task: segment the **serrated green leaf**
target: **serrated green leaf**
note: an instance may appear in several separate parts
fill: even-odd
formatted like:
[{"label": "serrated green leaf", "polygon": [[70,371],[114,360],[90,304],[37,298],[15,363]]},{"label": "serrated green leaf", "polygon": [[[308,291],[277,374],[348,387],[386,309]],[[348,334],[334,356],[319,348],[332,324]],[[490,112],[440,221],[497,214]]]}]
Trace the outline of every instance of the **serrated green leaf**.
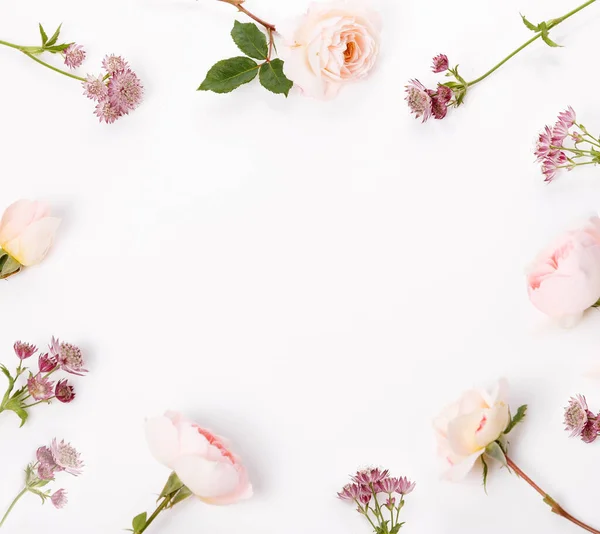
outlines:
[{"label": "serrated green leaf", "polygon": [[558,44],[553,41],[549,38],[548,30],[543,30],[542,33],[541,37],[542,39],[548,46],[553,47],[560,47],[562,46]]},{"label": "serrated green leaf", "polygon": [[139,531],[146,525],[147,518],[147,514],[148,513],[144,512],[134,517],[132,521],[132,526],[134,530],[134,532],[138,532]]},{"label": "serrated green leaf", "polygon": [[253,58],[266,60],[268,55],[268,48],[267,39],[264,33],[260,30],[256,24],[252,23],[241,23],[236,20],[233,28],[231,32],[232,39],[241,51],[248,56]]},{"label": "serrated green leaf", "polygon": [[59,26],[47,43],[47,46],[50,47],[56,44],[57,41],[61,30],[62,24],[59,25]]},{"label": "serrated green leaf", "polygon": [[489,457],[501,463],[504,467],[508,467],[505,455],[498,443],[494,441],[487,446],[485,450],[485,454]]},{"label": "serrated green leaf", "polygon": [[48,37],[41,23],[39,23],[39,29],[42,41],[42,46],[45,46],[48,41]]},{"label": "serrated green leaf", "polygon": [[524,24],[528,29],[532,31],[537,32],[539,31],[539,26],[533,24],[529,21],[527,19],[524,15],[521,14],[522,20]]},{"label": "serrated green leaf", "polygon": [[487,463],[485,460],[483,456],[482,455],[481,459],[483,467],[483,485],[485,493],[487,494],[487,487],[488,467]]},{"label": "serrated green leaf", "polygon": [[259,78],[261,85],[271,92],[278,94],[284,94],[287,98],[289,91],[293,87],[293,82],[286,77],[283,70],[284,62],[280,59],[275,59],[271,61],[263,64],[260,69]]},{"label": "serrated green leaf", "polygon": [[523,405],[518,408],[517,412],[514,417],[511,417],[510,421],[507,427],[504,431],[504,434],[509,434],[513,430],[515,426],[523,421],[526,415],[527,405]]},{"label": "serrated green leaf", "polygon": [[167,481],[157,500],[172,494],[176,492],[182,488],[183,484],[175,472],[172,472]]},{"label": "serrated green leaf", "polygon": [[50,46],[45,47],[45,50],[52,53],[56,53],[61,52],[68,48],[72,43],[65,43],[60,45]]},{"label": "serrated green leaf", "polygon": [[206,77],[198,89],[199,90],[212,91],[218,93],[227,93],[232,91],[242,85],[251,81],[256,77],[259,67],[255,61],[247,57],[240,56],[217,62],[208,72]]},{"label": "serrated green leaf", "polygon": [[185,486],[183,486],[175,495],[171,501],[169,505],[169,507],[171,507],[193,495],[190,489]]}]

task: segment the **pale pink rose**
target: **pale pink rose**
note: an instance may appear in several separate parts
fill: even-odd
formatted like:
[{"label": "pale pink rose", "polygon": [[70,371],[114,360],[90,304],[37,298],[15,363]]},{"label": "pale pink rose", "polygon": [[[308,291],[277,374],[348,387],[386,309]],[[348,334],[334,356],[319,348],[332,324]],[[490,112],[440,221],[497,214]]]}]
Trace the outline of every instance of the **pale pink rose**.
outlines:
[{"label": "pale pink rose", "polygon": [[506,399],[508,391],[508,385],[506,379],[501,379],[491,393],[484,390],[474,390],[464,393],[458,401],[448,407],[435,419],[434,424],[438,445],[438,454],[448,463],[449,467],[445,474],[445,478],[455,481],[461,480],[467,475],[484,452],[487,446],[498,439],[507,427],[510,420],[509,409]]},{"label": "pale pink rose", "polygon": [[330,98],[335,96],[342,84],[363,78],[372,70],[378,55],[381,23],[379,15],[361,3],[354,1],[337,0],[337,1],[310,4],[308,11],[300,20],[295,28],[288,31],[284,30],[285,45],[281,51],[285,64],[285,74],[308,95],[318,98]]},{"label": "pale pink rose", "polygon": [[550,246],[539,254],[529,269],[527,275],[527,283],[530,300],[540,311],[552,317],[560,319],[564,322],[573,322],[600,299],[600,219],[594,216],[582,228],[563,234]]},{"label": "pale pink rose", "polygon": [[151,452],[157,460],[175,472],[183,483],[199,498],[206,503],[219,505],[232,504],[251,497],[253,492],[246,470],[237,456],[231,452],[224,439],[186,419],[180,413],[168,411],[164,416],[148,420],[146,424],[146,437]]},{"label": "pale pink rose", "polygon": [[29,266],[34,265],[42,261],[47,254],[53,242],[56,231],[60,223],[60,218],[50,217],[50,208],[44,203],[26,200],[19,200],[7,208],[0,221],[0,247],[22,265]]}]

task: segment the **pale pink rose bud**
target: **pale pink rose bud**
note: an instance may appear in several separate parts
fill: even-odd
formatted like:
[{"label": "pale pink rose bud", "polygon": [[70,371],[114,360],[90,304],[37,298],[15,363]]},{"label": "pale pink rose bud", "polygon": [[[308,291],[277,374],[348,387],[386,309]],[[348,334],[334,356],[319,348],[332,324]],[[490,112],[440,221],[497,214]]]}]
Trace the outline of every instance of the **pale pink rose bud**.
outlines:
[{"label": "pale pink rose bud", "polygon": [[[487,446],[497,440],[507,427],[510,421],[509,408],[507,402],[508,383],[502,378],[492,392],[481,390],[474,390],[464,393],[458,401],[446,408],[434,422],[434,426],[438,444],[438,453],[444,460],[449,467],[445,474],[447,479],[455,481],[463,479],[471,470],[477,461],[484,453]],[[401,493],[409,493],[415,486],[405,479]]]},{"label": "pale pink rose bud", "polygon": [[62,489],[58,489],[51,497],[51,501],[54,506],[58,509],[64,508],[68,504],[67,494],[66,490]]},{"label": "pale pink rose bud", "polygon": [[342,85],[366,77],[375,65],[379,51],[381,20],[379,15],[362,2],[348,2],[336,0],[330,2],[312,3],[295,28],[281,31],[286,42],[280,51],[285,63],[285,75],[302,89],[303,93],[318,98],[331,98],[336,96]]},{"label": "pale pink rose bud", "polygon": [[206,503],[220,505],[231,504],[252,496],[252,489],[246,470],[239,457],[234,454],[226,443],[224,439],[186,419],[181,414],[174,412],[167,412],[164,416],[148,420],[146,424],[146,437],[151,452],[158,461],[174,471],[191,492]]},{"label": "pale pink rose bud", "polygon": [[22,342],[18,340],[14,345],[14,350],[18,358],[22,360],[26,359],[30,357],[37,351],[37,347],[31,344]]},{"label": "pale pink rose bud", "polygon": [[55,359],[51,357],[46,353],[39,356],[38,363],[40,373],[48,373],[52,371],[57,368],[57,363]]},{"label": "pale pink rose bud", "polygon": [[447,56],[443,54],[439,54],[433,58],[433,64],[432,69],[434,73],[440,73],[448,70],[449,66],[449,61]]},{"label": "pale pink rose bud", "polygon": [[600,219],[594,216],[581,228],[564,234],[557,239],[536,258],[527,273],[527,287],[530,300],[542,312],[567,324],[571,324],[582,316],[583,312],[595,304],[600,298]]},{"label": "pale pink rose bud", "polygon": [[65,379],[59,381],[56,385],[55,391],[55,395],[57,400],[63,403],[69,403],[73,401],[76,395],[73,386],[69,385],[67,380]]},{"label": "pale pink rose bud", "polygon": [[20,264],[27,266],[38,264],[45,258],[53,242],[56,231],[60,223],[60,218],[50,217],[50,209],[46,204],[24,200],[19,200],[7,208],[0,221],[0,247]]}]

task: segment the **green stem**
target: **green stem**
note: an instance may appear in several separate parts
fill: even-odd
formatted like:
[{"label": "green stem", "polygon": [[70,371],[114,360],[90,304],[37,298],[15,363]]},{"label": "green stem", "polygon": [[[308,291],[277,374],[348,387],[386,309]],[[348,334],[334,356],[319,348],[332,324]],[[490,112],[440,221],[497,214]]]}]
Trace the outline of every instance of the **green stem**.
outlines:
[{"label": "green stem", "polygon": [[27,492],[27,488],[24,488],[16,497],[11,504],[0,522],[0,528],[2,527],[6,520],[8,516],[16,504],[20,499]]},{"label": "green stem", "polygon": [[133,534],[142,534],[150,525],[163,510],[167,507],[171,500],[171,496],[164,498],[162,503],[158,506],[152,514],[147,520],[143,527],[138,531]]},{"label": "green stem", "polygon": [[[390,524],[390,528],[393,529],[395,523],[394,520],[394,507],[390,506],[389,510],[390,512],[390,520],[391,518]],[[392,495],[390,492],[388,495],[388,500],[391,501]]]},{"label": "green stem", "polygon": [[[485,79],[516,55],[524,49],[542,36],[542,32],[539,32],[532,38],[518,48],[497,64],[494,67],[478,78],[468,83],[466,87],[471,87]],[[552,20],[548,22],[547,27],[548,31],[585,8],[595,2],[597,0],[588,0],[588,1],[561,17]]]},{"label": "green stem", "polygon": [[43,403],[47,403],[57,397],[51,397],[51,398],[43,400],[38,401],[29,405],[21,406],[25,409],[30,408],[36,405]]}]

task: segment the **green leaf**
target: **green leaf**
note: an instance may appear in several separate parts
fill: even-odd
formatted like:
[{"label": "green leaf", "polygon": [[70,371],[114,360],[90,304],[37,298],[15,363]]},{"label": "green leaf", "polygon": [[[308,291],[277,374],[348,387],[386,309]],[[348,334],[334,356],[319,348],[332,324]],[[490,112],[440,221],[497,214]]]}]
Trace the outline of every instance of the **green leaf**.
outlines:
[{"label": "green leaf", "polygon": [[268,48],[267,39],[264,33],[253,23],[241,23],[235,20],[231,35],[235,43],[242,52],[248,56],[253,58],[266,60],[268,55]]},{"label": "green leaf", "polygon": [[548,46],[553,47],[561,47],[561,46],[550,39],[548,34],[548,30],[543,30],[542,33],[541,37],[542,39]]},{"label": "green leaf", "polygon": [[22,390],[19,390],[4,406],[5,410],[9,410],[14,412],[21,420],[20,428],[26,423],[28,416],[27,412],[23,406],[20,397],[22,393]]},{"label": "green leaf", "polygon": [[134,517],[132,521],[132,526],[135,532],[137,532],[141,530],[146,524],[147,518],[147,514],[148,513],[144,512]]},{"label": "green leaf", "polygon": [[159,500],[164,497],[168,496],[176,492],[182,488],[183,484],[175,472],[172,472],[167,481],[157,500]]},{"label": "green leaf", "polygon": [[59,25],[59,26],[47,43],[46,43],[48,47],[55,45],[58,39],[61,30],[62,24]]},{"label": "green leaf", "polygon": [[527,19],[524,15],[521,14],[522,20],[525,26],[530,30],[536,32],[540,31],[539,28],[540,27],[533,24],[529,21]]},{"label": "green leaf", "polygon": [[4,396],[2,404],[3,406],[9,398],[11,393],[14,386],[15,380],[12,376],[9,370],[2,364],[0,364],[0,371],[5,375],[8,380],[9,383],[8,388]]},{"label": "green leaf", "polygon": [[7,256],[6,260],[2,262],[2,267],[0,271],[0,280],[5,279],[17,273],[22,269],[22,265],[13,258],[11,256]]},{"label": "green leaf", "polygon": [[403,523],[398,523],[400,524],[397,524],[391,529],[390,534],[397,534],[400,530],[401,527]]},{"label": "green leaf", "polygon": [[28,491],[39,496],[41,499],[43,504],[45,503],[46,499],[50,497],[50,493],[48,492],[42,492],[38,490],[32,488],[28,488]]},{"label": "green leaf", "polygon": [[212,91],[218,93],[227,93],[232,91],[240,86],[253,80],[257,75],[259,66],[251,58],[239,56],[217,62],[208,72],[206,77],[198,89],[199,90]]},{"label": "green leaf", "polygon": [[42,46],[45,46],[48,41],[48,37],[41,23],[39,23],[39,29],[42,41]]},{"label": "green leaf", "polygon": [[183,486],[176,494],[171,501],[168,507],[172,507],[178,503],[186,499],[192,495],[192,493],[190,489],[185,486]]},{"label": "green leaf", "polygon": [[501,463],[504,467],[508,467],[506,458],[504,453],[502,449],[497,442],[494,441],[487,446],[485,450],[485,454],[491,458]]},{"label": "green leaf", "polygon": [[485,493],[487,494],[487,487],[488,467],[487,463],[485,460],[483,456],[481,457],[483,468],[483,485]]},{"label": "green leaf", "polygon": [[287,97],[290,90],[294,83],[286,77],[283,71],[284,62],[280,59],[275,59],[271,61],[264,63],[260,68],[259,78],[261,85],[271,92],[278,94],[283,94]]},{"label": "green leaf", "polygon": [[515,426],[523,421],[526,415],[527,405],[523,405],[518,408],[517,412],[514,417],[512,417],[507,427],[504,431],[504,434],[509,434],[513,430]]},{"label": "green leaf", "polygon": [[72,43],[65,43],[60,45],[50,46],[45,47],[45,50],[52,53],[57,53],[62,51],[68,48]]}]

